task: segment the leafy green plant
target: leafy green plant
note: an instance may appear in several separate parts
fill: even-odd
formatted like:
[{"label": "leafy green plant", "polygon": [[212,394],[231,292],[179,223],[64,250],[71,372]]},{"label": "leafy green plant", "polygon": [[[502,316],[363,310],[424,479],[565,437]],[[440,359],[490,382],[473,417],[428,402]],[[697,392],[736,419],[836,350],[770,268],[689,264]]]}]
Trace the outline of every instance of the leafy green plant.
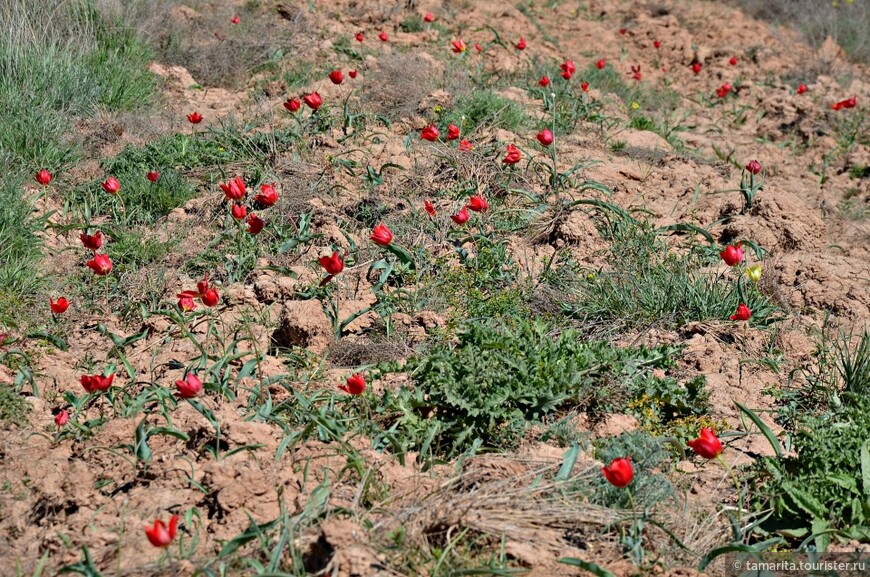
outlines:
[{"label": "leafy green plant", "polygon": [[385,423],[376,443],[401,453],[418,448],[421,453],[456,454],[486,448],[507,448],[516,444],[531,424],[543,422],[565,408],[593,408],[606,403],[608,393],[620,380],[636,378],[649,368],[667,365],[673,351],[666,349],[619,349],[602,342],[584,342],[578,333],[569,330],[556,337],[549,336],[547,325],[517,319],[509,325],[490,326],[485,323],[468,323],[461,328],[456,345],[437,345],[425,355],[410,359],[404,369],[414,381],[414,387],[384,392],[375,409]]},{"label": "leafy green plant", "polygon": [[632,381],[630,388],[632,398],[628,404],[628,412],[635,415],[643,426],[652,431],[664,431],[671,422],[689,417],[698,417],[706,413],[709,408],[708,401],[709,395],[705,388],[706,380],[704,376],[699,376],[682,383],[671,377],[658,377],[651,375]]},{"label": "leafy green plant", "polygon": [[757,509],[773,508],[773,516],[761,528],[807,544],[812,542],[823,551],[834,537],[865,542],[870,541],[870,420],[870,402],[862,394],[844,393],[842,405],[827,413],[801,418],[793,438],[795,455],[765,458],[757,462],[754,469],[753,486],[749,493]]},{"label": "leafy green plant", "polygon": [[[631,457],[635,475],[630,487],[635,506],[642,509],[650,508],[675,494],[674,488],[662,471],[668,467],[672,460],[672,453],[664,440],[643,431],[630,431],[615,437],[609,437],[597,440],[594,444],[594,457],[604,463],[610,463],[614,458]],[[614,487],[602,477],[596,477],[593,486],[592,501],[609,507],[630,508],[632,503],[625,490]]]}]

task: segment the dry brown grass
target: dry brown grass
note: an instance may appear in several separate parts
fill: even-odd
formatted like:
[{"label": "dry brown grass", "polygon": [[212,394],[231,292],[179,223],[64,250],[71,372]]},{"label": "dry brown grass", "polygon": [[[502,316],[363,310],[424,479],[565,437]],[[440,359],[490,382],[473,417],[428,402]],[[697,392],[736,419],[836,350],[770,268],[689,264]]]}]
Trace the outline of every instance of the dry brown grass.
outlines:
[{"label": "dry brown grass", "polygon": [[[578,538],[586,544],[611,542],[615,537],[618,525],[630,522],[631,512],[613,509],[590,503],[582,491],[600,474],[600,463],[582,459],[576,463],[572,477],[567,481],[553,480],[561,465],[561,459],[514,455],[478,455],[465,463],[462,471],[426,494],[420,494],[419,486],[374,509],[389,513],[374,521],[373,534],[385,534],[398,527],[404,527],[407,543],[423,548],[442,547],[463,530],[509,542],[532,544],[541,555],[541,562],[553,562],[576,548]],[[668,534],[660,530],[648,530],[645,547],[673,563],[695,564],[700,555],[725,537],[727,525],[720,515],[702,514],[700,509],[687,502],[675,502],[656,511],[653,518],[673,533],[687,549],[680,548]]]},{"label": "dry brown grass", "polygon": [[149,36],[158,53],[161,63],[184,66],[200,84],[210,87],[235,88],[250,78],[251,73],[270,62],[277,62],[284,59],[296,60],[313,45],[313,33],[303,11],[294,9],[281,16],[272,8],[241,10],[240,15],[241,21],[237,26],[229,22],[239,9],[229,3],[214,0],[185,3],[165,1],[141,26]]},{"label": "dry brown grass", "polygon": [[395,121],[416,115],[421,101],[433,91],[435,86],[433,79],[433,65],[429,59],[420,55],[392,54],[379,60],[378,67],[370,73],[370,81],[367,85],[363,99],[373,105],[375,111]]},{"label": "dry brown grass", "polygon": [[825,2],[818,0],[732,0],[733,4],[740,6],[748,15],[774,24],[786,26],[801,32],[811,45],[818,47],[829,37],[833,38],[845,51],[851,59],[861,62],[870,62],[870,6],[862,0],[838,0],[834,2]]}]

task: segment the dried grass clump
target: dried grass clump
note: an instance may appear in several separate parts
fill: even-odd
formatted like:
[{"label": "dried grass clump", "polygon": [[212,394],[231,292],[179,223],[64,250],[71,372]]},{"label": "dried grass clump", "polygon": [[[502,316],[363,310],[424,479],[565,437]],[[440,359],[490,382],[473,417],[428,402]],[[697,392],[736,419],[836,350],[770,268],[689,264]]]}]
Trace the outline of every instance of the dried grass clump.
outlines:
[{"label": "dried grass clump", "polygon": [[421,55],[392,54],[379,60],[377,68],[372,71],[364,96],[365,101],[371,103],[376,111],[394,121],[413,116],[417,113],[420,102],[434,90],[433,67],[431,60]]},{"label": "dried grass clump", "polygon": [[[149,35],[162,63],[184,66],[201,85],[208,87],[235,88],[246,81],[257,68],[272,61],[284,59],[298,59],[315,41],[303,11],[299,10],[282,13],[272,10],[242,11],[240,24],[234,26],[230,21],[237,8],[224,2],[212,2],[199,4],[195,10],[180,3],[163,4],[160,15],[156,14],[143,26]],[[158,21],[163,25],[155,26]]]},{"label": "dried grass clump", "polygon": [[866,2],[853,2],[821,3],[817,0],[731,0],[752,17],[778,25],[790,27],[800,32],[811,45],[819,48],[828,37],[832,38],[846,53],[853,60],[866,63],[870,61],[870,9]]},{"label": "dried grass clump", "polygon": [[[576,462],[573,476],[567,481],[554,480],[562,461],[544,460],[522,455],[480,455],[466,462],[462,471],[425,496],[414,492],[399,497],[388,506],[390,513],[374,523],[373,531],[381,535],[396,527],[404,527],[408,541],[419,547],[443,546],[444,540],[466,529],[474,533],[502,538],[507,542],[528,543],[545,558],[549,556],[554,561],[576,547],[577,534],[582,532],[584,541],[611,542],[613,526],[630,519],[631,513],[590,503],[586,494],[593,479],[601,474],[599,463],[589,460]],[[650,524],[647,532],[648,548],[674,559],[678,556],[686,562],[694,561],[722,538],[727,528],[718,515],[704,512],[688,504],[659,509],[656,520],[670,530],[690,551],[682,550],[665,531],[658,531]]]}]

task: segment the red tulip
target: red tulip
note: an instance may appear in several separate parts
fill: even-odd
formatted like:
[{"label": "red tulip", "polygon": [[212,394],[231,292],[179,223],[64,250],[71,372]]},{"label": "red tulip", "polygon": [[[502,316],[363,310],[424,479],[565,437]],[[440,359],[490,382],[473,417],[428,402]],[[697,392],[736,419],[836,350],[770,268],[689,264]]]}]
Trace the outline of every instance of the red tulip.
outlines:
[{"label": "red tulip", "polygon": [[726,82],[719,87],[716,91],[717,96],[720,98],[725,98],[730,92],[732,88],[731,84]]},{"label": "red tulip", "polygon": [[460,134],[460,129],[451,122],[448,127],[447,140],[451,141],[459,138]]},{"label": "red tulip", "polygon": [[382,31],[379,35],[379,39],[383,42],[386,42],[390,39],[385,31]]},{"label": "red tulip", "polygon": [[653,43],[653,45],[655,49],[659,49],[661,47],[661,43],[659,40],[655,40]]},{"label": "red tulip", "polygon": [[69,305],[69,301],[65,297],[61,297],[56,301],[50,299],[50,308],[53,314],[63,314],[68,309]]},{"label": "red tulip", "polygon": [[512,165],[518,163],[521,159],[521,152],[516,146],[512,144],[507,144],[507,153],[502,163]]},{"label": "red tulip", "polygon": [[584,92],[588,92],[589,87],[589,83],[584,81],[584,82],[581,83],[581,90]]},{"label": "red tulip", "polygon": [[796,88],[796,93],[799,95],[803,94],[807,91],[807,87],[806,84],[801,84]]},{"label": "red tulip", "polygon": [[155,547],[162,548],[168,546],[174,539],[177,531],[178,515],[173,515],[170,520],[168,527],[160,520],[155,520],[153,527],[145,526],[145,532],[150,543]]},{"label": "red tulip", "polygon": [[323,256],[318,259],[318,261],[328,274],[332,276],[336,275],[342,272],[344,267],[344,261],[343,257],[339,256],[338,252],[334,251],[331,257]]},{"label": "red tulip", "polygon": [[691,68],[692,70],[696,75],[700,73],[702,66],[700,62],[696,61],[692,63]]},{"label": "red tulip", "polygon": [[45,169],[43,169],[35,175],[35,179],[40,185],[45,186],[49,184],[52,179],[52,175]]},{"label": "red tulip", "polygon": [[240,220],[244,219],[247,215],[247,210],[245,206],[241,204],[234,203],[231,208],[231,214],[234,219]]},{"label": "red tulip", "polygon": [[228,200],[237,201],[242,200],[246,194],[246,185],[241,177],[235,177],[226,183],[222,183],[219,185],[225,194],[225,198]]},{"label": "red tulip", "polygon": [[304,104],[313,110],[313,111],[317,111],[323,103],[321,96],[316,92],[308,94],[303,97]]},{"label": "red tulip", "polygon": [[290,112],[293,113],[297,112],[301,106],[301,101],[297,98],[288,98],[283,104],[284,108]]},{"label": "red tulip", "polygon": [[206,274],[201,281],[197,281],[197,291],[195,294],[195,296],[199,297],[206,292],[211,288],[210,283],[208,279],[208,275]]},{"label": "red tulip", "polygon": [[146,173],[146,178],[149,182],[153,183],[157,182],[160,176],[159,172],[155,170],[153,170]]},{"label": "red tulip", "polygon": [[479,53],[483,52],[483,48],[479,43],[475,43],[475,48],[478,53]]},{"label": "red tulip", "polygon": [[423,18],[424,22],[429,23],[433,22],[434,21],[434,17],[432,13],[430,12],[426,12]]},{"label": "red tulip", "polygon": [[190,123],[195,125],[198,124],[203,120],[203,116],[199,113],[195,111],[195,112],[191,113],[187,115],[188,120]]},{"label": "red tulip", "polygon": [[526,47],[527,46],[526,42],[522,36],[519,41],[515,46],[515,48],[519,51],[523,51]]},{"label": "red tulip", "polygon": [[608,482],[618,488],[624,488],[628,486],[633,479],[633,468],[629,457],[625,457],[614,459],[609,466],[603,467],[601,470]]},{"label": "red tulip", "polygon": [[364,33],[361,31],[355,35],[355,37],[356,41],[362,43],[364,40]]},{"label": "red tulip", "polygon": [[463,152],[467,152],[473,150],[474,147],[472,143],[466,139],[462,139],[464,140],[461,140],[458,146],[458,150]]},{"label": "red tulip", "polygon": [[759,174],[762,170],[762,165],[756,160],[752,160],[747,163],[745,169],[749,172],[755,175]]},{"label": "red tulip", "polygon": [[466,208],[475,212],[486,212],[488,209],[488,203],[482,195],[478,194],[470,197]]},{"label": "red tulip", "polygon": [[538,86],[546,87],[550,85],[550,79],[548,76],[544,75],[545,76],[542,76],[538,82]]},{"label": "red tulip", "polygon": [[202,391],[203,385],[199,378],[193,373],[187,373],[183,380],[177,380],[175,384],[179,397],[185,399],[194,398]]},{"label": "red tulip", "polygon": [[433,205],[429,200],[425,200],[424,203],[424,208],[427,213],[432,217],[436,216],[436,211]]},{"label": "red tulip", "polygon": [[432,142],[437,141],[440,133],[436,126],[433,124],[431,124],[425,128],[421,132],[421,139],[423,139]]},{"label": "red tulip", "polygon": [[469,220],[470,216],[466,207],[462,207],[455,215],[451,215],[451,219],[457,224],[464,224]]},{"label": "red tulip", "polygon": [[181,311],[185,312],[189,312],[195,310],[196,306],[195,302],[192,297],[188,296],[180,296],[178,302],[178,306]]},{"label": "red tulip", "polygon": [[606,63],[605,59],[602,58],[597,61],[595,65],[598,70],[605,69]]},{"label": "red tulip", "polygon": [[247,232],[252,235],[257,235],[264,229],[265,223],[263,219],[252,212],[247,218],[246,222],[248,225]]},{"label": "red tulip", "polygon": [[561,75],[565,80],[570,80],[576,70],[576,66],[572,60],[567,60],[560,65],[560,69],[562,70]]},{"label": "red tulip", "polygon": [[857,103],[857,100],[855,96],[841,101],[831,105],[831,108],[838,111],[842,109],[850,109],[855,107]]},{"label": "red tulip", "polygon": [[107,180],[104,181],[101,185],[105,192],[113,195],[117,195],[120,190],[120,184],[114,176],[110,176]]},{"label": "red tulip", "polygon": [[331,82],[336,85],[340,85],[343,81],[343,75],[341,70],[333,70],[329,75]]},{"label": "red tulip", "polygon": [[90,250],[95,251],[102,247],[103,241],[102,235],[101,231],[98,231],[92,235],[89,235],[84,232],[80,234],[80,239],[84,247]]},{"label": "red tulip", "polygon": [[184,291],[176,296],[179,298],[179,308],[186,312],[194,309],[195,305],[191,299],[198,298],[206,307],[212,307],[217,305],[220,299],[219,294],[215,288],[211,287],[208,278],[208,274],[201,281],[197,282],[197,291]]},{"label": "red tulip", "polygon": [[741,263],[744,258],[744,251],[740,243],[736,245],[730,245],[725,247],[725,249],[720,252],[720,256],[727,265],[732,267]]},{"label": "red tulip", "polygon": [[64,426],[68,421],[70,417],[69,413],[66,409],[61,410],[55,415],[54,420],[55,424],[59,427]]},{"label": "red tulip", "polygon": [[272,207],[278,200],[278,195],[274,187],[274,184],[263,184],[260,188],[261,192],[254,196],[254,201],[265,207]]},{"label": "red tulip", "polygon": [[107,376],[99,375],[81,375],[80,380],[81,383],[86,392],[91,393],[97,391],[103,392],[110,388],[114,379],[114,373]]},{"label": "red tulip", "polygon": [[339,389],[351,395],[358,396],[363,394],[366,388],[366,383],[364,377],[361,373],[356,373],[347,379],[345,384],[339,386]]},{"label": "red tulip", "polygon": [[231,23],[234,24],[239,24],[240,22],[241,21],[239,16],[237,15],[236,15],[231,19]]},{"label": "red tulip", "polygon": [[738,64],[738,60],[736,56],[732,56],[729,60],[729,64],[733,66],[735,66]]},{"label": "red tulip", "polygon": [[217,290],[213,288],[209,288],[209,289],[203,292],[200,297],[202,304],[210,308],[216,306],[219,302],[220,298]]},{"label": "red tulip", "polygon": [[639,65],[636,66],[634,65],[631,66],[632,77],[635,81],[639,81],[642,79],[641,66]]},{"label": "red tulip", "polygon": [[751,312],[747,305],[740,303],[737,308],[736,312],[728,318],[732,321],[748,321],[751,316]]},{"label": "red tulip", "polygon": [[85,264],[90,268],[91,268],[96,275],[101,276],[108,275],[111,271],[113,266],[111,260],[108,255],[100,254],[94,254],[93,258]]},{"label": "red tulip", "polygon": [[536,138],[542,146],[548,147],[553,143],[554,137],[553,133],[549,129],[545,128],[536,135]]},{"label": "red tulip", "polygon": [[458,54],[465,52],[467,48],[465,43],[461,39],[452,41],[452,46],[451,51]]},{"label": "red tulip", "polygon": [[393,234],[387,226],[383,224],[378,224],[373,229],[370,239],[376,244],[383,246],[389,246],[393,239]]},{"label": "red tulip", "polygon": [[348,72],[349,77],[352,79],[356,79],[358,75],[358,70],[354,69]]},{"label": "red tulip", "polygon": [[697,454],[706,459],[715,459],[722,451],[722,444],[715,434],[713,430],[705,427],[701,429],[699,438],[689,441],[688,444]]}]

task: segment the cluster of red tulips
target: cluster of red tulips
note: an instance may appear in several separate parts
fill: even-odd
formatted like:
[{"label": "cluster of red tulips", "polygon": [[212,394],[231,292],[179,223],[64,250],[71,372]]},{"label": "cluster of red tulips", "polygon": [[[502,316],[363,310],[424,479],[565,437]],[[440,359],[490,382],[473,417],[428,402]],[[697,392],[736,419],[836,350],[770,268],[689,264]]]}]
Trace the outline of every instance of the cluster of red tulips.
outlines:
[{"label": "cluster of red tulips", "polygon": [[[608,482],[618,488],[625,488],[631,483],[634,477],[634,470],[630,458],[626,456],[614,459],[609,465],[602,467],[601,471]],[[719,458],[723,449],[722,443],[713,430],[705,427],[701,429],[698,438],[688,441],[687,444],[701,457],[708,460]]]},{"label": "cluster of red tulips", "polygon": [[[247,189],[243,179],[238,176],[220,185],[220,189],[224,192],[226,200],[231,202],[230,214],[236,221],[244,221],[247,225],[247,232],[252,235],[257,235],[262,231],[265,225],[265,221],[255,213],[249,212],[246,205]],[[252,200],[255,207],[263,209],[274,206],[278,199],[278,195],[274,185],[266,183],[261,185],[259,193],[254,196]]]},{"label": "cluster of red tulips", "polygon": [[317,112],[324,102],[322,98],[317,91],[303,95],[301,99],[296,97],[288,98],[283,104],[284,108],[290,112],[295,114],[299,111],[303,103],[314,112]]}]

